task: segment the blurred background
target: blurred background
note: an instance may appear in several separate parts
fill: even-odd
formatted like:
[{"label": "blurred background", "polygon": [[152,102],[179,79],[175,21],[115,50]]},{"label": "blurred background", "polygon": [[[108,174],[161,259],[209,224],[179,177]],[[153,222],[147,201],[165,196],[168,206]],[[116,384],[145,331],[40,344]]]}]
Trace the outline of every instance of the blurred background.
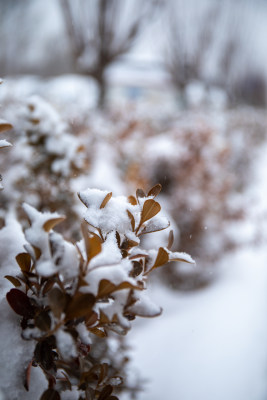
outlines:
[{"label": "blurred background", "polygon": [[[266,204],[267,74],[267,0],[261,0],[63,0],[0,0],[0,76],[3,80],[0,90],[1,117],[12,123],[13,129],[7,136],[13,147],[2,152],[0,164],[5,190],[1,193],[0,226],[6,225],[6,214],[15,210],[20,221],[25,223],[20,204],[26,201],[41,210],[57,211],[69,216],[62,228],[64,236],[77,241],[82,211],[75,192],[90,186],[110,190],[116,195],[131,195],[139,186],[147,192],[154,184],[161,183],[162,191],[159,199],[175,233],[175,250],[188,252],[198,263],[193,267],[177,263],[155,271],[154,280],[148,289],[165,311],[159,319],[137,324],[130,335],[132,365],[130,375],[140,375],[139,383],[129,383],[130,393],[137,394],[137,399],[226,400],[262,400],[267,398],[267,335],[266,302],[267,276],[266,226],[267,208]],[[161,231],[142,243],[146,247],[161,246],[168,242],[168,232]],[[131,398],[127,391],[122,399]]]}]

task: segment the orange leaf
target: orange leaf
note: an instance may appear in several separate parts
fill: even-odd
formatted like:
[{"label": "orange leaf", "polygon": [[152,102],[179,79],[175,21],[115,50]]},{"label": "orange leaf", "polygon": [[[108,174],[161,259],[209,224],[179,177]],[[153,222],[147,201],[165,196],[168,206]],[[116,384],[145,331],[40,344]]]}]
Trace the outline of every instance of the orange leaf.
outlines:
[{"label": "orange leaf", "polygon": [[107,194],[102,202],[100,206],[100,209],[104,208],[108,202],[111,198],[112,196],[112,192],[111,192]]},{"label": "orange leaf", "polygon": [[27,253],[20,253],[16,256],[16,260],[18,264],[21,269],[21,271],[30,271],[31,265],[31,256]]},{"label": "orange leaf", "polygon": [[78,291],[72,299],[68,306],[66,311],[66,315],[67,319],[74,319],[84,317],[90,313],[95,302],[95,298],[93,294],[89,293],[79,293]]},{"label": "orange leaf", "polygon": [[135,197],[131,195],[131,196],[128,197],[128,199],[129,203],[133,205],[137,205],[137,201]]},{"label": "orange leaf", "polygon": [[43,224],[43,229],[47,232],[48,232],[56,226],[56,225],[65,220],[65,217],[58,217],[50,219]]},{"label": "orange leaf", "polygon": [[156,184],[158,185],[153,186],[148,193],[148,196],[151,196],[155,197],[161,192],[162,186],[161,184]]},{"label": "orange leaf", "polygon": [[133,214],[128,210],[127,209],[127,213],[131,222],[132,231],[136,230],[135,229],[135,220]]},{"label": "orange leaf", "polygon": [[153,269],[157,268],[164,265],[165,264],[169,261],[169,257],[168,253],[164,248],[160,247],[158,251],[157,257],[153,266],[150,270],[145,273],[146,274],[150,273]]},{"label": "orange leaf", "polygon": [[16,278],[12,276],[8,275],[3,276],[10,281],[15,287],[17,287],[21,286],[21,282]]},{"label": "orange leaf", "polygon": [[152,199],[149,199],[144,202],[143,209],[141,215],[140,226],[145,222],[150,219],[152,218],[160,212],[161,208],[160,204]]},{"label": "orange leaf", "polygon": [[167,246],[168,250],[170,250],[172,246],[174,241],[174,236],[173,231],[172,229],[169,233],[168,241],[168,245]]},{"label": "orange leaf", "polygon": [[141,198],[146,197],[145,192],[141,189],[140,188],[136,190],[136,196],[138,200],[139,196]]},{"label": "orange leaf", "polygon": [[5,121],[1,120],[0,123],[0,133],[11,129],[12,128],[14,127],[9,123]]}]

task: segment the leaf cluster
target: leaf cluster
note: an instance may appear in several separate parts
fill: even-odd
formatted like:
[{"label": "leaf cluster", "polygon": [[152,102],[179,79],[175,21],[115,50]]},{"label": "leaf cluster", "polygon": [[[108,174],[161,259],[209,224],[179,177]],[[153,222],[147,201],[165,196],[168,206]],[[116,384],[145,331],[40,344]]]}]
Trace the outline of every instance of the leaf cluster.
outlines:
[{"label": "leaf cluster", "polygon": [[[173,241],[173,232],[170,233],[168,245],[157,250],[146,251],[140,248],[140,235],[166,228],[166,222],[159,219],[152,225],[153,220],[160,213],[161,207],[155,199],[161,189],[161,185],[156,185],[146,194],[140,189],[125,201],[125,214],[129,222],[124,232],[108,231],[99,226],[92,226],[85,220],[81,226],[82,241],[74,245],[68,242],[59,234],[53,231],[54,227],[65,219],[57,214],[41,213],[27,205],[23,206],[31,225],[25,230],[25,236],[28,242],[25,246],[25,252],[18,254],[16,260],[20,269],[16,276],[9,275],[5,276],[15,287],[8,292],[6,297],[10,306],[21,319],[22,337],[26,340],[33,340],[37,343],[25,376],[25,389],[30,387],[30,369],[38,365],[43,371],[48,381],[48,388],[42,395],[41,400],[51,398],[60,399],[60,393],[75,386],[81,394],[79,399],[89,399],[116,400],[113,389],[123,384],[122,376],[109,364],[94,356],[93,352],[96,340],[105,340],[114,332],[125,335],[130,328],[130,322],[138,316],[149,317],[159,315],[162,309],[156,307],[151,310],[141,292],[145,291],[147,278],[151,271],[177,259],[187,262],[193,262],[188,255],[181,253],[172,253],[170,249]],[[104,192],[97,212],[103,216],[119,200]],[[80,197],[88,209],[92,208],[89,189],[87,197],[80,193]],[[114,256],[112,251],[107,254],[105,248],[111,244],[114,248]]]}]

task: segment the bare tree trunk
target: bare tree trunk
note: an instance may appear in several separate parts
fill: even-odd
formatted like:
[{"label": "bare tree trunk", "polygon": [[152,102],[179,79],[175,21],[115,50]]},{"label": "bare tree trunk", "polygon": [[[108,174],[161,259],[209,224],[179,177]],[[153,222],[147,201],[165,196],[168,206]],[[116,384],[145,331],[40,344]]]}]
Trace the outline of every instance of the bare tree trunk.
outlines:
[{"label": "bare tree trunk", "polygon": [[98,81],[99,92],[98,103],[98,107],[100,108],[104,108],[106,103],[106,96],[107,88],[106,83],[104,77],[101,77]]}]

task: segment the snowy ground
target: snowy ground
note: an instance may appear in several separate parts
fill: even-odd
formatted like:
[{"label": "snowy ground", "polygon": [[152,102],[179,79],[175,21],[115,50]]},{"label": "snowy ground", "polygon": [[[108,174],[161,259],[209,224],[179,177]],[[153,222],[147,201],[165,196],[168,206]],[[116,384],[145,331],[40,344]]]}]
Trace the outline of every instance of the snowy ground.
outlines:
[{"label": "snowy ground", "polygon": [[[138,323],[129,335],[129,341],[132,347],[133,364],[139,371],[142,377],[147,377],[148,381],[145,386],[145,391],[139,395],[138,400],[203,400],[262,400],[267,398],[267,321],[266,310],[267,288],[267,249],[264,238],[267,232],[265,230],[262,242],[246,248],[224,258],[220,264],[220,277],[212,286],[199,292],[184,294],[173,292],[165,288],[155,286],[151,288],[152,296],[164,309],[163,315],[159,318]],[[266,211],[266,201],[267,187],[264,175],[266,168],[266,146],[257,162],[258,177],[253,184],[248,195],[252,195],[255,200],[255,208],[251,214],[257,214]]]}]

